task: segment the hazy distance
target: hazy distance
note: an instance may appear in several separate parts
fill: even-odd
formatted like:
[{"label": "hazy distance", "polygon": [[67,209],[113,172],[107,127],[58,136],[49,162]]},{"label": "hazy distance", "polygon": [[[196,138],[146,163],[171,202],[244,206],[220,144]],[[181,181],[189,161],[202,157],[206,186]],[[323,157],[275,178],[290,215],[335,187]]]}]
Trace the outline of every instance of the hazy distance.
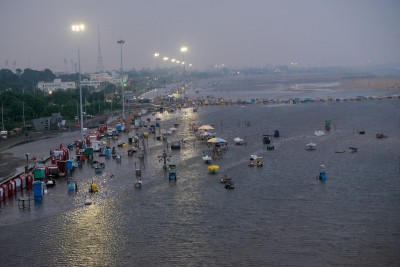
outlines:
[{"label": "hazy distance", "polygon": [[[79,1],[43,0],[39,1],[23,0],[1,0],[0,5],[0,68],[30,68],[40,70],[46,68],[56,71],[72,71],[72,62],[77,62],[77,47],[79,42],[82,72],[95,72],[98,56],[98,25],[100,29],[100,40],[102,60],[106,70],[120,69],[120,47],[116,42],[121,39],[125,40],[123,47],[123,61],[124,69],[156,68],[157,60],[154,56],[155,51],[161,54],[158,60],[159,67],[168,67],[174,63],[162,61],[164,56],[181,60],[183,56],[179,49],[184,45],[189,49],[184,55],[187,64],[192,63],[195,70],[223,64],[228,67],[258,67],[266,65],[285,65],[296,62],[299,66],[319,65],[324,66],[354,66],[400,62],[400,1],[396,0],[205,0],[198,1],[180,0],[113,0],[93,0]],[[79,34],[72,32],[71,27],[75,23],[84,23],[86,27],[83,33]]]}]

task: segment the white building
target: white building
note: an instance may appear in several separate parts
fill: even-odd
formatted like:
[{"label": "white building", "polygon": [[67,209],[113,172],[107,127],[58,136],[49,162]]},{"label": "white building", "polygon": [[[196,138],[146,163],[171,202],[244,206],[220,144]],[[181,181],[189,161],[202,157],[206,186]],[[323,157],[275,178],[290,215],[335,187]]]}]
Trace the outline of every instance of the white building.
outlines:
[{"label": "white building", "polygon": [[91,86],[97,88],[100,86],[101,81],[93,80],[89,80],[85,79],[81,81],[81,85],[84,86]]},{"label": "white building", "polygon": [[62,90],[71,89],[75,89],[76,87],[76,86],[75,82],[62,82],[61,79],[54,79],[54,81],[52,82],[39,82],[37,86],[37,88],[42,90],[42,91],[50,93],[51,92],[57,89],[64,89]]},{"label": "white building", "polygon": [[103,82],[107,81],[108,82],[113,83],[113,77],[111,76],[107,73],[93,73],[95,74],[90,74],[90,81],[96,81]]}]

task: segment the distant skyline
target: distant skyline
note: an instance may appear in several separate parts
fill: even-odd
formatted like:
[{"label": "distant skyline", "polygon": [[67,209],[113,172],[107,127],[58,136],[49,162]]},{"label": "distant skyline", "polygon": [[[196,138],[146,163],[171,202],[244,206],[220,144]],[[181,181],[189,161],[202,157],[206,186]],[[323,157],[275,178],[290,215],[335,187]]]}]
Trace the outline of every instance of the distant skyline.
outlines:
[{"label": "distant skyline", "polygon": [[[183,0],[117,0],[113,1],[95,0],[78,1],[46,0],[33,1],[27,0],[1,0],[0,5],[0,69],[7,67],[12,70],[29,68],[40,70],[48,68],[54,71],[75,71],[72,62],[77,63],[78,42],[80,47],[82,72],[95,72],[98,58],[98,25],[100,29],[100,42],[103,62],[105,70],[120,70],[120,47],[116,42],[121,39],[126,41],[123,45],[123,60],[124,70],[147,68],[156,69],[157,63],[154,53],[159,52],[158,64],[160,68],[174,66],[169,60],[167,64],[161,59],[165,56],[182,60],[181,46],[186,46],[189,50],[184,54],[185,62],[193,64],[193,69],[203,69],[216,65],[224,65],[228,67],[259,67],[267,65],[288,65],[293,62],[301,66],[352,66],[373,65],[400,62],[400,1],[396,0],[206,0],[199,1]],[[85,23],[85,32],[78,34],[71,31],[71,24]]]}]

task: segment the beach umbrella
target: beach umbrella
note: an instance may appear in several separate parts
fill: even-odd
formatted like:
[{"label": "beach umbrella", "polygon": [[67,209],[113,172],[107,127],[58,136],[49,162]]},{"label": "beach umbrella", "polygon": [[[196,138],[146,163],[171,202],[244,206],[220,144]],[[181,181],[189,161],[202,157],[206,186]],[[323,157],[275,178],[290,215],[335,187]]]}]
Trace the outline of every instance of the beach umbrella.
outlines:
[{"label": "beach umbrella", "polygon": [[210,139],[206,142],[209,143],[227,143],[227,141],[223,139],[218,137],[215,137]]},{"label": "beach umbrella", "polygon": [[208,165],[208,170],[211,171],[216,171],[220,168],[219,167],[218,165],[210,165],[209,167]]},{"label": "beach umbrella", "polygon": [[208,131],[209,130],[213,130],[214,128],[212,126],[208,125],[203,125],[199,127],[198,130],[204,130]]}]

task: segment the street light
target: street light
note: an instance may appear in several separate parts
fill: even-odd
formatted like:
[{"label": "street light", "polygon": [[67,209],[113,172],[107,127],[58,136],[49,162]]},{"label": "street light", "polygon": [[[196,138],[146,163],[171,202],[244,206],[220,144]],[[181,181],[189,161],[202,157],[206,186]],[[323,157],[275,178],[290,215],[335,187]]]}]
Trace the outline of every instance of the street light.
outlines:
[{"label": "street light", "polygon": [[163,57],[163,61],[165,62],[164,66],[165,64],[165,73],[164,84],[164,88],[166,88],[167,76],[167,63],[166,63],[169,59],[169,57],[165,57],[167,56]]},{"label": "street light", "polygon": [[[82,142],[84,141],[83,126],[83,117],[82,100],[82,96],[81,77],[80,56],[79,39],[78,40],[78,61],[79,79],[79,83],[80,101],[80,122],[81,138]],[[72,25],[72,31],[75,32],[83,32],[85,28],[86,27],[82,24],[77,25],[76,23],[76,25]]]},{"label": "street light", "polygon": [[156,85],[156,87],[158,87],[159,81],[158,82],[159,77],[158,79],[159,71],[159,64],[158,59],[160,55],[157,51],[156,53],[155,51],[154,56],[156,59],[156,67],[157,65],[156,72],[156,82],[157,80]]},{"label": "street light", "polygon": [[183,66],[183,79],[182,79],[183,81],[184,99],[186,96],[185,79],[185,74],[186,76],[185,69],[185,64],[184,53],[187,52],[188,48],[185,46],[184,46],[180,48],[180,50],[182,54],[182,63],[181,63]]},{"label": "street light", "polygon": [[[188,48],[185,46],[183,46],[183,48],[182,46],[180,50],[182,54],[182,62],[184,62],[185,61],[184,57],[184,53],[187,52]],[[184,73],[185,71],[185,65],[184,67]]]},{"label": "street light", "polygon": [[156,59],[157,69],[157,73],[158,71],[158,58],[160,55],[157,51],[154,55],[154,56]]},{"label": "street light", "polygon": [[121,67],[120,71],[121,79],[122,95],[123,112],[122,117],[124,121],[125,119],[125,107],[124,94],[123,77],[123,66],[122,47],[125,42],[125,41],[121,39],[116,42],[120,45],[121,49]]}]

